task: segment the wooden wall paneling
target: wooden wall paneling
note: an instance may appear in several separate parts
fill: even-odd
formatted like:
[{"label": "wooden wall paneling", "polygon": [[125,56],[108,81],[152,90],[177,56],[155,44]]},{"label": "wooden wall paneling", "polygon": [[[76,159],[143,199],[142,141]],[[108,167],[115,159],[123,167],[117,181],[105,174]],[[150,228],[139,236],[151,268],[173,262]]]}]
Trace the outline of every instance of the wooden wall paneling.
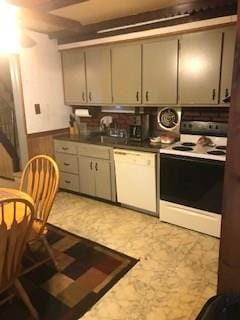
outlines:
[{"label": "wooden wall paneling", "polygon": [[69,129],[67,128],[63,128],[65,129],[61,129],[52,131],[43,132],[41,133],[29,134],[27,138],[28,142],[29,159],[30,159],[34,156],[42,154],[48,155],[54,158],[54,147],[53,140],[54,136],[63,134],[68,133]]},{"label": "wooden wall paneling", "polygon": [[222,226],[220,245],[219,263],[218,282],[218,293],[231,293],[240,294],[240,210],[240,137],[240,0],[238,0],[238,15],[237,30],[233,76],[230,113],[229,120],[228,136],[227,157],[225,172],[224,192],[223,207]]}]

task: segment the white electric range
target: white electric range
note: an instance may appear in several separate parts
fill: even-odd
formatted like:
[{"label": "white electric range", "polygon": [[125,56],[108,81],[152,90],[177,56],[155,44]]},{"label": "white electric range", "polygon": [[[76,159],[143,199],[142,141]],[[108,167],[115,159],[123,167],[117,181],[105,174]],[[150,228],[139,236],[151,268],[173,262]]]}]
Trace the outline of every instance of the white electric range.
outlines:
[{"label": "white electric range", "polygon": [[[223,121],[213,121],[211,115],[213,111],[211,107],[210,112],[209,121],[202,121],[201,111],[194,110],[198,116],[191,118],[182,116],[180,131],[181,133],[179,141],[168,147],[160,150],[160,220],[220,238],[223,187],[224,173],[224,167],[226,156],[227,134],[227,123]],[[208,141],[208,145],[201,145],[199,141],[204,142]],[[204,109],[205,118],[208,111]]]},{"label": "white electric range", "polygon": [[210,139],[212,143],[209,145],[202,145],[198,143],[199,139],[203,136],[199,135],[181,134],[180,139],[181,140],[166,148],[161,149],[161,153],[172,154],[183,156],[195,157],[205,159],[210,159],[220,161],[225,161],[226,159],[227,137],[220,137],[206,136],[206,138]]}]

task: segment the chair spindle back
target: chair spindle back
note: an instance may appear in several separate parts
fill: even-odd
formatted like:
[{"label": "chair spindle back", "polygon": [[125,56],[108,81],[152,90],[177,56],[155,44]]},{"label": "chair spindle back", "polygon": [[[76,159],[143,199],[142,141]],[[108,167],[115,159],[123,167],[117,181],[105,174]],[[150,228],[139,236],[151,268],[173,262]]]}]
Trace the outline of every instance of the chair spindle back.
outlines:
[{"label": "chair spindle back", "polygon": [[32,197],[35,204],[35,219],[40,220],[44,228],[53,204],[59,184],[59,171],[58,167],[56,163],[51,157],[44,155],[39,155],[32,158],[27,164],[23,172],[20,184],[20,190],[26,192]]},{"label": "chair spindle back", "polygon": [[16,198],[6,199],[0,200],[0,292],[6,290],[15,280],[18,277],[20,269],[22,259],[25,249],[28,238],[31,231],[34,213],[34,206],[28,200]]}]

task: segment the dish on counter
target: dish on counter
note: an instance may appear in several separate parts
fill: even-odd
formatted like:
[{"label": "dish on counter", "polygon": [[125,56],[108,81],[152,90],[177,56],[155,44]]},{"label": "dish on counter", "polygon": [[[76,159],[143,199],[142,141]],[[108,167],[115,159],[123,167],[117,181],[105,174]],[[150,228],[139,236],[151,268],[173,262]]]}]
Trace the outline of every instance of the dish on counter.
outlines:
[{"label": "dish on counter", "polygon": [[151,143],[155,143],[170,144],[174,143],[178,138],[178,134],[174,132],[164,132],[159,135],[160,136],[155,137],[151,137],[150,140]]},{"label": "dish on counter", "polygon": [[161,139],[159,135],[158,137],[154,137],[150,138],[150,142],[153,143],[161,143]]}]

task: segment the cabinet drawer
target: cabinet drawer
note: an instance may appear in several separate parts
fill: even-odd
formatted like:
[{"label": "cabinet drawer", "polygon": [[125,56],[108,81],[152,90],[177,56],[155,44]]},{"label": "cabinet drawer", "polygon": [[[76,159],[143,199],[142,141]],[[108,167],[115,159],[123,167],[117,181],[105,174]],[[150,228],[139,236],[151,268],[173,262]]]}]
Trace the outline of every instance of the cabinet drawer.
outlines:
[{"label": "cabinet drawer", "polygon": [[110,157],[110,151],[111,149],[107,147],[98,146],[86,144],[83,144],[79,143],[78,146],[78,154],[84,156],[97,158],[102,159],[109,159]]},{"label": "cabinet drawer", "polygon": [[55,155],[56,159],[56,160],[61,171],[65,172],[78,174],[78,165],[77,156],[69,154],[59,153],[57,151]]},{"label": "cabinet drawer", "polygon": [[77,152],[77,144],[73,142],[57,140],[54,140],[55,150],[55,151],[60,152],[62,152],[72,154],[76,154]]},{"label": "cabinet drawer", "polygon": [[77,192],[79,192],[79,176],[77,175],[72,174],[68,173],[61,172],[60,175],[60,188],[61,188]]}]

